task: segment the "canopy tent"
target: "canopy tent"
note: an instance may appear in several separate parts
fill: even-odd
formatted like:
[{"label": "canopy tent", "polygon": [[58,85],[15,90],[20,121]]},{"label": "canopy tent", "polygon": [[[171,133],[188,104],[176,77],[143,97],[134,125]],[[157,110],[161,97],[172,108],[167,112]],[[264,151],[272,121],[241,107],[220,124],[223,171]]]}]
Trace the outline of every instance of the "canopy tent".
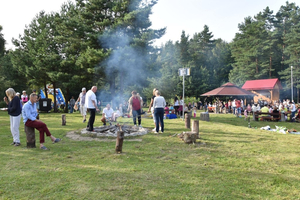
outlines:
[{"label": "canopy tent", "polygon": [[203,94],[200,96],[213,96],[217,97],[234,96],[252,96],[256,95],[254,94],[253,93],[243,89],[229,82],[225,84],[224,84],[220,87]]}]

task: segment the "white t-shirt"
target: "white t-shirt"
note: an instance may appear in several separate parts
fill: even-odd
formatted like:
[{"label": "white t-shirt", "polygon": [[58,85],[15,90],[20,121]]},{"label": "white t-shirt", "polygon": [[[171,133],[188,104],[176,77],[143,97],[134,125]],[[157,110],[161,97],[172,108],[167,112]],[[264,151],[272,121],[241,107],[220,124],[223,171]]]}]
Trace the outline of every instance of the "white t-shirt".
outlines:
[{"label": "white t-shirt", "polygon": [[85,106],[86,108],[91,109],[95,109],[95,107],[92,101],[95,101],[95,105],[96,103],[96,97],[95,93],[91,90],[90,90],[86,93]]},{"label": "white t-shirt", "polygon": [[105,118],[111,118],[113,113],[114,112],[112,108],[109,109],[109,111],[106,107],[105,109],[104,107],[103,112],[105,114]]}]

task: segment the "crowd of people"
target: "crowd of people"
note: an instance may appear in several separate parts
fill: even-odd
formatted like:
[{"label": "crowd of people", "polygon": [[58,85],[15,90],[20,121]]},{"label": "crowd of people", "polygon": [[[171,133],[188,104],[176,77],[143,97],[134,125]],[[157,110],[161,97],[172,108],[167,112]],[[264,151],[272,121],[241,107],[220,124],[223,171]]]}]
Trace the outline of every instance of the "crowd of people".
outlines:
[{"label": "crowd of people", "polygon": [[[243,99],[237,99],[229,100],[226,102],[218,100],[212,104],[210,102],[202,104],[201,100],[197,102],[184,103],[182,97],[175,96],[174,100],[174,104],[168,104],[158,89],[154,88],[148,111],[152,113],[155,128],[153,130],[154,133],[164,132],[164,118],[176,118],[188,112],[192,112],[195,118],[197,109],[202,109],[209,110],[210,107],[217,112],[231,113],[241,117],[242,112],[246,118],[249,112],[276,113],[290,113],[290,117],[291,121],[300,121],[300,107],[288,99],[282,101],[268,102],[261,99],[255,104],[253,101],[245,106]],[[49,136],[54,144],[60,141],[60,139],[53,136],[48,129],[46,124],[38,119],[38,103],[39,97],[34,89],[29,97],[24,90],[20,98],[20,93],[16,93],[13,88],[8,88],[6,91],[6,97],[4,99],[8,106],[7,110],[10,117],[10,127],[13,138],[12,146],[21,146],[19,128],[21,117],[23,117],[23,121],[26,126],[36,128],[40,134],[40,148],[44,150],[49,150],[44,145],[45,140],[44,135]],[[143,103],[143,99],[136,91],[132,91],[129,100],[118,106],[115,111],[113,109],[109,103],[103,110],[101,120],[104,126],[108,123],[115,122],[119,116],[133,117],[132,118],[134,126],[142,127]],[[90,115],[87,124],[87,131],[94,131],[94,125],[96,112],[100,112],[98,107],[96,95],[97,87],[93,86],[90,90],[82,89],[76,102],[73,96],[70,100],[71,114],[74,108],[78,105],[81,114],[83,118],[83,124],[87,120],[86,116],[88,111]]]},{"label": "crowd of people", "polygon": [[268,113],[290,113],[291,122],[292,121],[299,121],[300,119],[300,106],[296,104],[288,99],[284,99],[281,101],[268,102],[261,99],[257,100],[259,101],[255,103],[252,101],[246,106],[244,103],[243,99],[235,99],[231,100],[226,101],[228,102],[221,101],[217,101],[212,104],[211,102],[207,103],[206,106],[207,110],[211,110],[216,112],[217,113],[231,113],[238,116],[238,117],[242,117],[242,112],[246,118],[248,114],[249,113],[259,112]]}]

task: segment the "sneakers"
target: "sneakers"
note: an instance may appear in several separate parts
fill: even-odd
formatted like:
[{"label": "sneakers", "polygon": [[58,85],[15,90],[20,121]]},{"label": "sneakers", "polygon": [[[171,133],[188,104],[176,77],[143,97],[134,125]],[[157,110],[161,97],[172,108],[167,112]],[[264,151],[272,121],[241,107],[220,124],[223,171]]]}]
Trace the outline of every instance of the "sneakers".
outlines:
[{"label": "sneakers", "polygon": [[22,144],[17,142],[13,145],[16,146],[20,146]]},{"label": "sneakers", "polygon": [[86,119],[84,119],[83,122],[84,124],[86,121]]},{"label": "sneakers", "polygon": [[136,123],[134,126],[135,127],[137,127]]},{"label": "sneakers", "polygon": [[15,145],[17,143],[14,142],[12,143],[11,144],[11,145]]},{"label": "sneakers", "polygon": [[140,124],[139,127],[139,128],[143,128]]},{"label": "sneakers", "polygon": [[156,132],[156,128],[155,127],[152,131],[152,132]]}]

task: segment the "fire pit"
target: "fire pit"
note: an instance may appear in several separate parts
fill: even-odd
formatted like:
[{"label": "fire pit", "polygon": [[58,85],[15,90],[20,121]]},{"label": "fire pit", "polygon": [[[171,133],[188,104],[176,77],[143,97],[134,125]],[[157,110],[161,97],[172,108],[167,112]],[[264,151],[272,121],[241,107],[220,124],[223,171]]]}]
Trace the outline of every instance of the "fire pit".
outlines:
[{"label": "fire pit", "polygon": [[141,128],[137,126],[123,125],[109,125],[111,126],[106,126],[94,127],[94,131],[87,131],[85,128],[81,130],[81,133],[82,135],[87,134],[92,136],[93,137],[117,137],[117,132],[120,131],[120,127],[124,133],[124,137],[140,136],[148,133],[148,129],[144,128]]}]

